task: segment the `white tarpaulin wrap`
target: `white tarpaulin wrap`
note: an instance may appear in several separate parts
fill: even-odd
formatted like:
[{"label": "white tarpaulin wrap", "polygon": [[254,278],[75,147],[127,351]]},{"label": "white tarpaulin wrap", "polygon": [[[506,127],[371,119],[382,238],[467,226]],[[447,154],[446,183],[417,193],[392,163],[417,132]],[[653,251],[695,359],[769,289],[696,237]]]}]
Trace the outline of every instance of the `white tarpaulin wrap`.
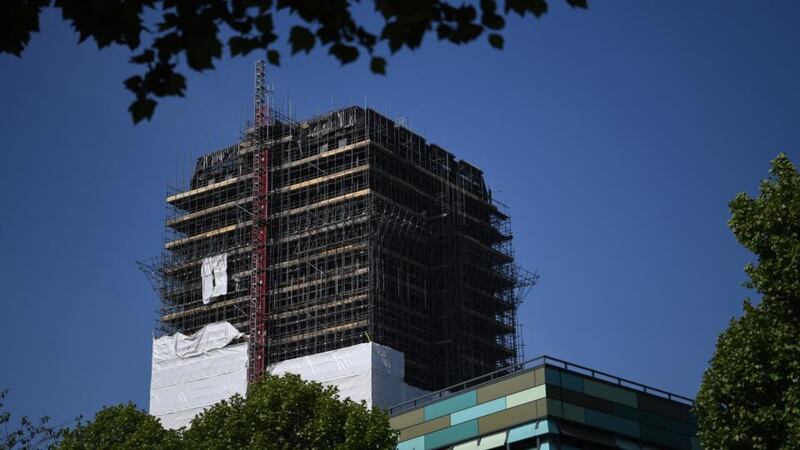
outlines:
[{"label": "white tarpaulin wrap", "polygon": [[207,257],[202,260],[201,270],[202,286],[202,299],[204,305],[210,303],[213,298],[227,293],[227,253],[223,254]]},{"label": "white tarpaulin wrap", "polygon": [[350,398],[355,401],[365,400],[368,406],[376,406],[387,408],[427,393],[428,392],[411,386],[404,382],[404,354],[389,347],[371,343],[365,343],[345,348],[280,362],[271,367],[270,372],[277,375],[294,372],[306,380],[319,382],[324,385],[334,385],[338,388],[341,398]]},{"label": "white tarpaulin wrap", "polygon": [[243,335],[227,322],[221,322],[208,325],[193,335],[189,337],[179,333],[154,340],[151,375],[150,402],[150,414],[158,417],[165,428],[177,428],[188,425],[192,418],[204,409],[221,400],[226,399],[237,393],[244,396],[247,385],[247,364],[248,360],[246,343],[228,345],[234,340]]}]

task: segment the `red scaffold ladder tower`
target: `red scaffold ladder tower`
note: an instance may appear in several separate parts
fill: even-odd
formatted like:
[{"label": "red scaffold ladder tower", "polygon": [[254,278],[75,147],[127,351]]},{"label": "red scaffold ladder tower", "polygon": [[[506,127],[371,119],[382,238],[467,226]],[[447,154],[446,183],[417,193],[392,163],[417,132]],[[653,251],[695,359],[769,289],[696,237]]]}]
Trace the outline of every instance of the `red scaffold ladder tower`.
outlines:
[{"label": "red scaffold ladder tower", "polygon": [[249,367],[248,374],[249,382],[259,381],[266,369],[267,322],[269,310],[268,297],[269,240],[268,229],[269,152],[267,145],[269,118],[268,88],[266,84],[265,64],[263,60],[258,60],[255,67],[254,129],[252,134],[253,146],[253,169],[251,262],[252,266],[251,283],[251,295],[249,317]]}]

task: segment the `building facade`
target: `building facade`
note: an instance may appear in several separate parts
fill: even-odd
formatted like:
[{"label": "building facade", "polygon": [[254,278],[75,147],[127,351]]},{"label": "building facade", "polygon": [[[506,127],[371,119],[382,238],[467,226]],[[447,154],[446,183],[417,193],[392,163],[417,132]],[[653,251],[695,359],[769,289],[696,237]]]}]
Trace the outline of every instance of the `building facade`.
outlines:
[{"label": "building facade", "polygon": [[541,357],[507,371],[487,375],[391,408],[390,424],[400,432],[398,450],[428,450],[441,449],[464,450],[517,449],[580,450],[664,450],[668,449],[695,450],[701,449],[696,434],[696,420],[691,411],[693,400],[549,357]]}]

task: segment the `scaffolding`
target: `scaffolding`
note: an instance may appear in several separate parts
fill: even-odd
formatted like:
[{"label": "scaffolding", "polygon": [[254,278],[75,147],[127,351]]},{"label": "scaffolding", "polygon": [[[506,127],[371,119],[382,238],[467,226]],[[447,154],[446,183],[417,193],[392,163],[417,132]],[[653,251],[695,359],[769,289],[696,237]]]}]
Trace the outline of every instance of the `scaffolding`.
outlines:
[{"label": "scaffolding", "polygon": [[[199,158],[189,185],[168,194],[167,236],[162,256],[151,267],[161,299],[159,334],[190,333],[211,322],[226,320],[250,336],[250,380],[257,379],[272,363],[372,341],[405,353],[407,383],[425,389],[437,389],[517,363],[522,357],[517,324],[517,308],[537,277],[514,264],[509,218],[485,186],[482,171],[369,108],[345,107],[299,123],[262,103],[253,123],[246,125],[239,143]],[[227,256],[228,291],[203,304],[200,272],[204,259],[220,255]]]}]

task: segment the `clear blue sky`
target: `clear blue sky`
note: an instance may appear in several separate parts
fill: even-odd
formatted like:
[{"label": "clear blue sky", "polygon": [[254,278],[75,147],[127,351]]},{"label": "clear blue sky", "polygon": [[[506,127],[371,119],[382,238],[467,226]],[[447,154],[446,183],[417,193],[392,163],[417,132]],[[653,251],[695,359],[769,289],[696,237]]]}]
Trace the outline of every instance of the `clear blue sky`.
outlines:
[{"label": "clear blue sky", "polygon": [[[714,0],[681,5],[660,1],[593,1],[590,11],[573,11],[555,0],[550,14],[540,21],[511,20],[502,53],[482,43],[457,48],[428,40],[423,50],[390,58],[388,77],[371,76],[364,62],[343,68],[320,51],[284,61],[269,73],[281,103],[290,97],[303,116],[346,104],[367,102],[392,117],[408,117],[412,128],[484,170],[498,197],[511,207],[519,263],[541,273],[541,281],[520,311],[528,357],[545,353],[682,394],[694,395],[716,338],[745,298],[743,265],[751,258],[727,230],[728,202],[738,191],[755,192],[771,158],[783,150],[800,163],[800,3],[790,0],[765,2]],[[0,127],[2,215],[0,222],[0,341],[0,385],[12,388],[8,404],[17,414],[51,414],[57,422],[129,399],[147,407],[151,333],[156,319],[157,299],[134,261],[158,254],[162,242],[166,185],[189,171],[194,156],[234,141],[250,108],[253,58],[223,61],[215,72],[189,75],[188,98],[161,102],[153,122],[133,126],[126,111],[130,97],[121,82],[134,71],[123,48],[98,52],[92,43],[76,46],[77,36],[51,11],[22,59],[0,55]]]}]

